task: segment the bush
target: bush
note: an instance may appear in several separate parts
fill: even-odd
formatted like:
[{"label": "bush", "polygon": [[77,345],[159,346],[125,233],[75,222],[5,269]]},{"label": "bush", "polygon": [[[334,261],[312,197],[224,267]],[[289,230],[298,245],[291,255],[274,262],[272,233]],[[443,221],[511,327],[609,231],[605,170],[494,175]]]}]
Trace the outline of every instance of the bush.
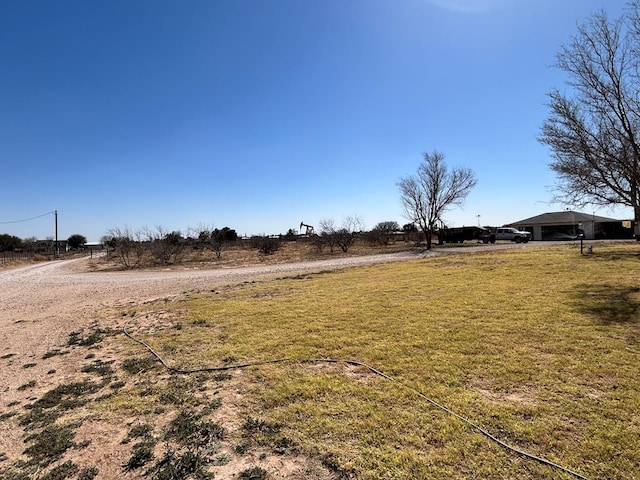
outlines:
[{"label": "bush", "polygon": [[224,248],[238,240],[238,236],[236,231],[228,227],[225,227],[221,229],[215,229],[211,231],[207,229],[201,230],[197,233],[197,245],[208,249],[214,252],[217,258],[220,258]]},{"label": "bush", "polygon": [[168,265],[178,263],[182,260],[185,249],[185,242],[180,232],[178,231],[167,232],[161,227],[156,227],[156,231],[147,233],[148,238],[151,240],[151,249],[153,256],[157,262],[163,265]]},{"label": "bush", "polygon": [[252,467],[254,468],[244,470],[240,475],[239,479],[246,480],[263,480],[267,478],[267,474],[266,470],[265,470],[260,467]]},{"label": "bush", "polygon": [[257,248],[260,253],[264,255],[270,255],[275,253],[280,247],[280,243],[278,239],[276,239],[264,236],[258,237],[252,237],[251,244],[253,248]]},{"label": "bush", "polygon": [[131,231],[127,226],[123,229],[115,228],[108,231],[108,243],[113,250],[117,258],[123,267],[131,269],[140,267],[146,250],[146,246],[143,240],[141,231]]}]

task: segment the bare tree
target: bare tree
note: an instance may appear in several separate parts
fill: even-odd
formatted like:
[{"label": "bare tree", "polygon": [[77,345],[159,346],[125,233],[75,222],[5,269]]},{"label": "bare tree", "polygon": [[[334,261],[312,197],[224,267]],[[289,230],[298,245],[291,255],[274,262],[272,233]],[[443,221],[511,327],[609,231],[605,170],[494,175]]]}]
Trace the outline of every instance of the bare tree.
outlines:
[{"label": "bare tree", "polygon": [[354,244],[364,228],[364,223],[361,217],[357,215],[352,215],[345,218],[342,223],[341,228],[335,232],[338,245],[344,253],[347,253],[348,249]]},{"label": "bare tree", "polygon": [[335,233],[336,231],[335,220],[331,218],[321,219],[319,223],[320,230],[320,234],[316,242],[317,242],[318,247],[321,251],[325,244],[329,246],[331,252],[333,252],[333,248],[337,245],[337,241]]},{"label": "bare tree", "polygon": [[140,267],[146,250],[145,241],[141,230],[132,231],[128,226],[123,229],[117,228],[110,229],[106,234],[109,239],[109,243],[113,246],[115,254],[123,266],[131,269]]},{"label": "bare tree", "polygon": [[38,241],[37,237],[29,237],[22,240],[23,248],[27,251],[32,252],[36,249]]},{"label": "bare tree", "polygon": [[343,253],[347,253],[348,249],[354,244],[364,227],[362,219],[357,215],[352,215],[345,218],[339,228],[337,228],[333,219],[324,219],[320,221],[320,240],[330,246],[330,251],[333,252],[334,246],[339,246]]},{"label": "bare tree", "polygon": [[182,260],[185,249],[185,242],[180,231],[175,231],[169,232],[161,226],[156,226],[155,231],[146,229],[145,233],[149,241],[151,252],[156,261],[163,265],[168,265],[178,263]]},{"label": "bare tree", "polygon": [[478,183],[472,170],[460,167],[450,168],[446,165],[444,155],[436,151],[430,154],[424,153],[424,163],[419,165],[416,175],[411,175],[401,178],[397,183],[401,193],[401,198],[406,216],[411,221],[418,225],[425,235],[428,249],[432,248],[432,237],[438,222],[442,220],[444,213],[452,206],[461,206],[470,190]]},{"label": "bare tree", "polygon": [[636,225],[640,220],[640,27],[639,1],[632,1],[625,15],[611,22],[604,11],[593,14],[587,22],[578,26],[578,31],[557,55],[557,67],[568,75],[568,94],[555,89],[549,95],[549,115],[543,124],[539,141],[550,148],[553,158],[549,166],[558,176],[554,200],[573,206],[598,205],[602,206],[625,205],[633,208]]}]

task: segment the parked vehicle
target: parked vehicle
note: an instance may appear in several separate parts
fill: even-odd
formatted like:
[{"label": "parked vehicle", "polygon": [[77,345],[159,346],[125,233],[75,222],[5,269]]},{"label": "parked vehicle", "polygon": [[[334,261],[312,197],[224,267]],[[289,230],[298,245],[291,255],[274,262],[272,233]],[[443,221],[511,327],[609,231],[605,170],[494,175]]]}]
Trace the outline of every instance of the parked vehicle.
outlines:
[{"label": "parked vehicle", "polygon": [[480,227],[470,226],[468,227],[458,227],[450,228],[444,227],[438,230],[438,236],[439,244],[448,243],[462,243],[466,240],[475,240],[476,242],[489,243],[489,242],[494,243],[496,239],[494,234],[490,230]]},{"label": "parked vehicle", "polygon": [[505,240],[512,241],[518,243],[527,243],[531,238],[531,232],[517,230],[516,228],[510,227],[488,227],[490,231],[494,233],[496,240]]}]

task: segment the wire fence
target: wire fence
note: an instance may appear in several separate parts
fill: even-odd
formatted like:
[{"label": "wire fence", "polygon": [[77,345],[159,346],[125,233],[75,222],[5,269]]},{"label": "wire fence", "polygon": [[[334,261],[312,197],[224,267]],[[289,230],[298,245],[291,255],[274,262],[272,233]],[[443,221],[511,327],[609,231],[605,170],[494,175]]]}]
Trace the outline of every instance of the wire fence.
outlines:
[{"label": "wire fence", "polygon": [[23,261],[30,260],[34,257],[34,252],[0,252],[0,265],[5,265],[3,264],[19,261]]}]

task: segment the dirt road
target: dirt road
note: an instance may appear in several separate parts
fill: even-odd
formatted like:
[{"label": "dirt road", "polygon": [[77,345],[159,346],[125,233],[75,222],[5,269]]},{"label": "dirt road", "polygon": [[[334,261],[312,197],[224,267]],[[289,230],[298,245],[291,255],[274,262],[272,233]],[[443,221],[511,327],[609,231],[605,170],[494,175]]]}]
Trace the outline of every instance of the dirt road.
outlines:
[{"label": "dirt road", "polygon": [[108,272],[85,272],[81,267],[88,259],[48,262],[0,271],[0,329],[18,320],[39,320],[47,318],[51,319],[81,312],[87,313],[105,306],[116,307],[157,297],[176,294],[186,290],[192,290],[253,280],[262,280],[309,272],[343,268],[351,266],[398,261],[416,257],[415,253],[403,253],[340,258],[290,264],[261,265],[246,267],[204,270],[175,270]]}]

